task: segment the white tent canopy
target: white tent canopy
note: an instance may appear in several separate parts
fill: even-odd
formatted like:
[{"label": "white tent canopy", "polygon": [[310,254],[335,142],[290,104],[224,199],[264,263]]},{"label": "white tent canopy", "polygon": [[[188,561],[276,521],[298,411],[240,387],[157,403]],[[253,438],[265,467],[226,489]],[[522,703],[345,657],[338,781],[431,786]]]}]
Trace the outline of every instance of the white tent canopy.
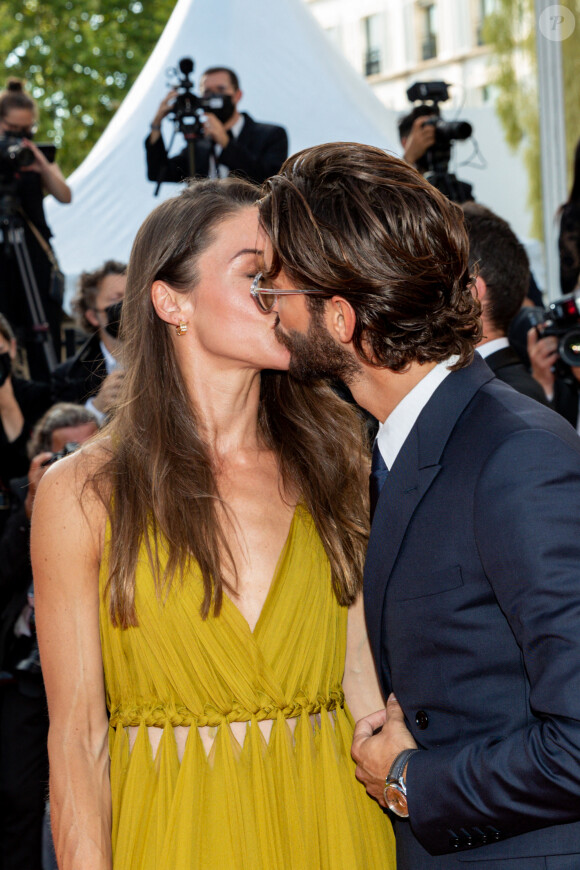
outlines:
[{"label": "white tent canopy", "polygon": [[[144,142],[152,118],[168,87],[167,68],[176,67],[183,56],[191,56],[195,61],[194,82],[197,89],[201,72],[209,66],[222,65],[235,69],[245,95],[240,106],[256,119],[281,124],[288,129],[291,153],[308,146],[328,141],[358,141],[393,149],[393,120],[370,88],[345,61],[332,44],[301,0],[179,0],[159,41],[138,79],[94,148],[69,180],[73,193],[72,205],[61,205],[51,198],[47,202],[47,218],[55,236],[55,246],[64,272],[71,277],[96,267],[109,257],[127,261],[137,228],[160,200],[178,194],[179,185],[164,183],[158,199],[154,198],[155,185],[146,179]],[[172,123],[165,121],[163,132],[166,143],[171,137]],[[185,144],[178,133],[174,150],[180,150]]]}]

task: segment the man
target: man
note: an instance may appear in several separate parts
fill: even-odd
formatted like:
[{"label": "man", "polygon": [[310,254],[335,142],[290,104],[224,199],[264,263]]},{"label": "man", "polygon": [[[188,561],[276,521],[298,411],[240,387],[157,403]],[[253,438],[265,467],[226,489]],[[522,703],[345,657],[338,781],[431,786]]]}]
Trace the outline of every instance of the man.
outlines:
[{"label": "man", "polygon": [[517,390],[544,404],[549,404],[541,387],[526,369],[517,353],[511,347],[507,337],[510,324],[522,305],[528,290],[530,278],[529,261],[525,250],[511,229],[508,223],[483,206],[473,203],[466,203],[462,206],[469,240],[469,264],[471,275],[476,274],[473,290],[482,304],[482,315],[483,336],[477,347],[478,352],[485,360],[496,376]]},{"label": "man", "polygon": [[436,131],[433,121],[437,119],[437,114],[433,107],[426,104],[422,104],[413,108],[411,112],[401,118],[398,124],[399,137],[404,150],[403,160],[425,171],[430,167],[422,159],[427,152],[435,143]]},{"label": "man", "polygon": [[121,308],[126,286],[126,265],[109,259],[98,269],[81,274],[77,294],[71,303],[80,327],[90,336],[76,354],[55,368],[51,374],[53,402],[63,401],[83,404],[102,422],[118,400],[123,374],[118,361],[120,346],[119,331]]},{"label": "man", "polygon": [[473,349],[480,340],[479,305],[470,290],[467,241],[460,210],[405,163],[369,146],[340,143],[314,147],[293,156],[269,183],[261,204],[266,278],[254,280],[258,303],[277,312],[276,333],[292,352],[291,369],[297,377],[343,377],[356,400],[382,422],[374,452],[371,494],[376,500],[365,573],[365,604],[369,635],[387,707],[357,723],[352,751],[358,775],[373,798],[396,809],[397,870],[451,870],[473,861],[480,870],[570,870],[580,863],[580,440],[564,419],[500,382]]},{"label": "man", "polygon": [[[226,67],[211,67],[201,76],[200,87],[203,99],[218,96],[229,98],[219,114],[206,112],[203,127],[204,136],[194,141],[195,175],[202,177],[225,177],[231,173],[242,175],[258,184],[277,172],[288,154],[288,141],[285,129],[280,126],[256,122],[246,113],[240,113],[237,108],[242,96],[236,73]],[[176,156],[168,158],[161,134],[161,122],[171,111],[177,93],[174,89],[162,100],[151,126],[151,131],[145,143],[149,181],[160,181],[181,182],[191,174],[187,147]]]}]

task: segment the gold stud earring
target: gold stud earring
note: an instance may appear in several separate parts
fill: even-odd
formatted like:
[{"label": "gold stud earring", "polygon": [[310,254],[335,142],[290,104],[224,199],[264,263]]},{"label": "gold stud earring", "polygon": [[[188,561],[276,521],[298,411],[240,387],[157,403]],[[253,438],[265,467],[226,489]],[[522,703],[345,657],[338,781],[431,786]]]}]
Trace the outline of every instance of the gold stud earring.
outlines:
[{"label": "gold stud earring", "polygon": [[176,327],[177,336],[178,335],[183,335],[187,332],[188,328],[188,324],[185,322],[181,321]]}]

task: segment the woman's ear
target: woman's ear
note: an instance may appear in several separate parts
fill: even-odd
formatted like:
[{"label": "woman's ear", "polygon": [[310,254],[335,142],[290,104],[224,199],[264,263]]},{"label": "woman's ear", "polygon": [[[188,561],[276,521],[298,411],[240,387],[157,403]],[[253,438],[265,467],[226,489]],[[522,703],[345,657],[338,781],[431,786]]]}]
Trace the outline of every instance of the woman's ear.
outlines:
[{"label": "woman's ear", "polygon": [[186,322],[191,313],[189,308],[185,317],[184,309],[188,307],[186,294],[176,292],[172,287],[165,282],[160,280],[153,281],[151,292],[151,297],[153,305],[157,314],[163,321],[176,326],[184,321]]},{"label": "woman's ear", "polygon": [[336,296],[330,299],[326,307],[326,321],[328,329],[335,337],[339,341],[344,344],[348,344],[352,339],[356,323],[356,315],[352,306],[347,300],[342,297]]}]

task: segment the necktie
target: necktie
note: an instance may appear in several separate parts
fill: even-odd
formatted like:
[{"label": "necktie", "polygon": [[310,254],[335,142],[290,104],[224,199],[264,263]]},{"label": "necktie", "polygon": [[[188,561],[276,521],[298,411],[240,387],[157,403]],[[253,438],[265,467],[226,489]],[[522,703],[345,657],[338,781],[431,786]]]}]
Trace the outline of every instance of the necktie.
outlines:
[{"label": "necktie", "polygon": [[384,461],[377,442],[375,441],[372,457],[371,471],[369,479],[370,511],[370,518],[372,522],[376,506],[383,486],[389,474],[389,471]]}]

